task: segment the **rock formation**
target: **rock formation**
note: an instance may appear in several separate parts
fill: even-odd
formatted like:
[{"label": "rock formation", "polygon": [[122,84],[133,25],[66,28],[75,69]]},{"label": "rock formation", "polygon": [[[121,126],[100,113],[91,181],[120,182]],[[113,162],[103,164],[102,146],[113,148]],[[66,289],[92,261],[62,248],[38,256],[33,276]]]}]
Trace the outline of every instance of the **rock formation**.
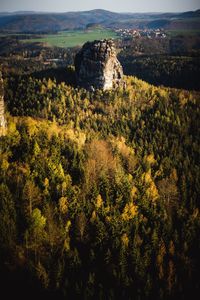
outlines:
[{"label": "rock formation", "polygon": [[84,44],[82,48],[77,54],[75,58],[75,67],[78,85],[87,89],[93,90],[94,89],[101,89],[106,90],[115,88],[123,84],[122,76],[123,78],[123,72],[122,67],[116,56],[115,46],[112,40],[97,40],[93,42],[88,42]]},{"label": "rock formation", "polygon": [[6,122],[4,112],[4,96],[3,81],[1,71],[0,74],[0,136],[4,135],[5,134]]}]

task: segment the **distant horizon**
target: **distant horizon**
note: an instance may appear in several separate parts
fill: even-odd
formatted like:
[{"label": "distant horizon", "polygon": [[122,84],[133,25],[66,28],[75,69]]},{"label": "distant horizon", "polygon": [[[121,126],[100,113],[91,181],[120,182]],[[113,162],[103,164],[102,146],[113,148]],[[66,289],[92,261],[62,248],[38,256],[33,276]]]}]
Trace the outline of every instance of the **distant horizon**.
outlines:
[{"label": "distant horizon", "polygon": [[165,13],[167,12],[172,13],[176,13],[188,11],[197,11],[200,7],[200,0],[150,0],[152,1],[146,0],[135,1],[133,0],[101,0],[100,5],[99,1],[91,0],[75,0],[71,1],[63,0],[57,0],[56,2],[49,0],[33,0],[20,0],[16,1],[12,0],[0,0],[0,12],[3,13],[33,12],[40,13],[60,13],[75,12],[88,11],[96,9],[100,9],[118,13]]},{"label": "distant horizon", "polygon": [[63,14],[73,12],[80,12],[95,11],[99,10],[102,11],[106,11],[116,13],[135,14],[152,14],[171,13],[182,13],[190,11],[194,11],[193,12],[200,10],[200,6],[199,8],[191,10],[170,11],[131,11],[133,12],[127,11],[117,11],[106,9],[101,8],[89,9],[72,10],[64,11],[60,11],[36,10],[13,10],[1,11],[0,9],[0,13],[4,14],[9,13],[9,14],[22,13],[42,13],[49,14],[47,13]]}]

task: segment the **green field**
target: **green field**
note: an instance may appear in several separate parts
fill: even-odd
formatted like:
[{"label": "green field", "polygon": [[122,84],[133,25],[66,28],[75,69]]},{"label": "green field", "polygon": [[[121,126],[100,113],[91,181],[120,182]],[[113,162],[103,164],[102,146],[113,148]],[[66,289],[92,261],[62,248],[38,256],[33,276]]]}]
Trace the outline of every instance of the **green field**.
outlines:
[{"label": "green field", "polygon": [[36,38],[24,40],[22,41],[31,43],[35,42],[46,43],[51,46],[63,47],[64,48],[69,47],[73,47],[84,44],[85,42],[90,41],[108,38],[117,38],[117,34],[110,30],[103,29],[99,30],[81,31],[66,31],[60,32],[57,34],[41,35],[41,38]]}]

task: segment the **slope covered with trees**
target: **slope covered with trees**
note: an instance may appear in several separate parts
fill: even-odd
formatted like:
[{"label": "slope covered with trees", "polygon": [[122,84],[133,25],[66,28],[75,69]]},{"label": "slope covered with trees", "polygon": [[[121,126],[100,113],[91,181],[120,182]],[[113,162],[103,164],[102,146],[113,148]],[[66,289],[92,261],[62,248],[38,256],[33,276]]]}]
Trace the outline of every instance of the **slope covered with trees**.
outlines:
[{"label": "slope covered with trees", "polygon": [[189,34],[172,36],[168,35],[165,39],[152,39],[144,37],[140,38],[131,38],[123,41],[119,46],[122,50],[119,54],[118,57],[123,67],[125,75],[135,76],[152,84],[191,90],[199,90],[200,88],[198,77],[200,77],[200,38],[198,34],[191,35]]},{"label": "slope covered with trees", "polygon": [[[51,80],[20,77],[22,78],[6,78],[5,95],[8,111],[7,118],[8,122],[7,135],[0,138],[0,266],[4,273],[3,285],[8,295],[12,292],[23,297],[42,295],[55,298],[76,299],[186,299],[194,293],[199,291],[200,250],[199,181],[199,107],[200,93],[181,90],[155,87],[133,77],[126,77],[127,88],[108,92],[97,91],[91,92]],[[11,283],[12,289],[7,288]]]},{"label": "slope covered with trees", "polygon": [[111,28],[125,28],[129,27],[134,28],[158,28],[162,27],[172,29],[189,29],[195,28],[199,29],[200,25],[200,10],[181,13],[158,13],[154,14],[150,13],[117,13],[101,9],[95,9],[88,11],[81,11],[61,13],[49,13],[27,12],[20,12],[0,14],[0,30],[4,32],[16,32],[20,33],[29,32],[33,33],[50,32],[56,32],[62,30],[81,29],[85,28],[92,23]]}]

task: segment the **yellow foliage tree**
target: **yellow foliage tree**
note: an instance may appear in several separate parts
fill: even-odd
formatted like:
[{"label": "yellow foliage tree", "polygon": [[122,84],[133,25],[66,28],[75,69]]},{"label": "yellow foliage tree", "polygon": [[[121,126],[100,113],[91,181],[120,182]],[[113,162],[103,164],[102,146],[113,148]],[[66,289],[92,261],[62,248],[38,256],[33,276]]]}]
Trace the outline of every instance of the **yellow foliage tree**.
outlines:
[{"label": "yellow foliage tree", "polygon": [[128,247],[129,243],[129,239],[126,233],[124,233],[121,237],[121,239],[123,246]]},{"label": "yellow foliage tree", "polygon": [[142,175],[142,181],[147,185],[146,194],[150,199],[155,200],[159,197],[158,189],[157,188],[152,178],[151,173],[151,169],[149,169],[148,172],[147,172]]},{"label": "yellow foliage tree", "polygon": [[147,164],[148,162],[151,166],[152,165],[156,163],[155,157],[154,159],[154,154],[149,154],[146,158]]},{"label": "yellow foliage tree", "polygon": [[95,209],[92,213],[92,215],[90,219],[90,222],[93,223],[96,219],[96,213]]},{"label": "yellow foliage tree", "polygon": [[122,214],[122,218],[125,222],[126,221],[133,219],[136,216],[138,212],[137,211],[137,206],[133,203],[131,202],[126,204]]},{"label": "yellow foliage tree", "polygon": [[96,199],[95,208],[96,206],[97,210],[101,207],[102,207],[103,203],[103,200],[100,194],[99,194]]},{"label": "yellow foliage tree", "polygon": [[61,197],[59,200],[59,210],[62,214],[66,214],[68,210],[68,202],[66,197]]}]

